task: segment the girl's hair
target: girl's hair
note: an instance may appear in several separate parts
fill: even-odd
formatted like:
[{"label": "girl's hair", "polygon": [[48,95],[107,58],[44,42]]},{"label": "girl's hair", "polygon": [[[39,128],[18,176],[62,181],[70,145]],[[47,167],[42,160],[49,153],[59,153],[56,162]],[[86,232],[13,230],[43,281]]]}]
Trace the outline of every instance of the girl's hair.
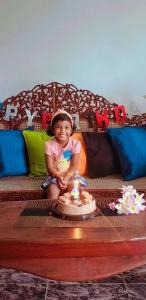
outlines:
[{"label": "girl's hair", "polygon": [[76,128],[75,124],[74,123],[73,121],[73,127],[72,125],[71,118],[65,113],[60,113],[58,114],[54,117],[52,122],[50,126],[48,126],[47,133],[50,137],[50,135],[52,136],[54,135],[53,130],[55,123],[57,123],[59,121],[69,121],[71,125],[72,129],[72,131],[71,135],[72,135]]}]

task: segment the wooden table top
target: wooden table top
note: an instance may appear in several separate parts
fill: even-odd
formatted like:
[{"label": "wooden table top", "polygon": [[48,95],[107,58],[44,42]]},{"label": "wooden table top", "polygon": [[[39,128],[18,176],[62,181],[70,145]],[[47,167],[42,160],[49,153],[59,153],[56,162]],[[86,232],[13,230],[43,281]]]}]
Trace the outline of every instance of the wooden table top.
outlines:
[{"label": "wooden table top", "polygon": [[12,267],[50,278],[66,280],[86,280],[102,278],[140,265],[146,262],[146,211],[136,216],[120,216],[116,217],[96,216],[96,225],[92,220],[87,222],[88,226],[82,222],[78,222],[76,227],[73,221],[66,227],[66,222],[62,221],[63,226],[57,225],[55,216],[50,218],[54,218],[53,225],[49,226],[49,216],[20,216],[21,213],[31,200],[27,201],[1,202],[0,205],[0,265],[4,267]]}]

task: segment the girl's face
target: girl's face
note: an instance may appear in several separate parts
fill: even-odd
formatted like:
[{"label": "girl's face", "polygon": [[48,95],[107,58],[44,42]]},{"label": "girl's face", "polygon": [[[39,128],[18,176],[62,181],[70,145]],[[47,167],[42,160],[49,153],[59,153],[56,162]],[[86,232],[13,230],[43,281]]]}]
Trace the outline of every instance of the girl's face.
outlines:
[{"label": "girl's face", "polygon": [[59,121],[54,124],[54,134],[58,142],[59,143],[63,145],[67,144],[70,136],[72,132],[72,129],[70,121],[62,120]]}]

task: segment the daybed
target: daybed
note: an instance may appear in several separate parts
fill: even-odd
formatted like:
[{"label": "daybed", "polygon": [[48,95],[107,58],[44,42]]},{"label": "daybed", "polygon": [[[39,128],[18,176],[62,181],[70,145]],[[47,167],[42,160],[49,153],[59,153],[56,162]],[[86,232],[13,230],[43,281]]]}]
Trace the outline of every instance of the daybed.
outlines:
[{"label": "daybed", "polygon": [[[19,176],[15,170],[15,164],[12,160],[8,162],[9,166],[14,165],[12,173],[6,172],[3,173],[3,158],[1,150],[5,142],[5,149],[7,157],[9,157],[12,146],[17,145],[16,141],[8,140],[5,135],[3,139],[3,134],[8,132],[9,137],[12,136],[12,132],[25,129],[26,134],[25,139],[27,145],[27,131],[30,132],[42,130],[45,132],[46,125],[49,122],[51,115],[49,114],[54,112],[59,108],[65,109],[70,113],[74,115],[77,125],[77,133],[86,132],[92,133],[97,132],[100,134],[105,131],[105,127],[112,128],[132,128],[142,128],[145,130],[144,124],[146,124],[146,114],[131,116],[125,115],[124,107],[114,103],[111,103],[101,96],[95,95],[91,92],[87,90],[79,90],[74,86],[70,84],[65,85],[55,82],[45,85],[37,85],[30,91],[22,91],[17,96],[6,99],[0,106],[0,129],[1,134],[0,139],[0,194],[0,201],[15,200],[40,199],[46,197],[46,191],[40,189],[40,185],[45,175],[43,174],[37,174],[30,175],[29,164],[27,173],[26,171]],[[96,196],[104,198],[108,197],[113,198],[119,197],[121,185],[132,185],[140,192],[146,193],[146,167],[144,164],[144,172],[135,175],[132,180],[123,180],[123,174],[120,172],[112,174],[103,175],[90,179],[87,173],[82,175],[87,176],[89,185],[87,189],[93,192]],[[114,108],[118,108],[119,117],[115,120],[115,113],[117,110]],[[16,161],[18,160],[19,154],[16,150]],[[89,148],[88,159],[90,156],[90,146]],[[85,164],[82,161],[82,166]],[[109,124],[106,123],[108,119]],[[141,155],[139,151],[138,156]]]}]

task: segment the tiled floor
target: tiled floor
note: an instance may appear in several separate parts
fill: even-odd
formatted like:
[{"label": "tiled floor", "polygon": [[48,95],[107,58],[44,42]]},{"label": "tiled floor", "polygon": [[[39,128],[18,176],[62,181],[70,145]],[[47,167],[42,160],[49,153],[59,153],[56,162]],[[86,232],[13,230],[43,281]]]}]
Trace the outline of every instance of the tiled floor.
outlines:
[{"label": "tiled floor", "polygon": [[81,283],[71,282],[63,282],[51,280],[43,279],[39,277],[30,274],[19,272],[9,269],[0,269],[0,300],[67,300],[91,300],[95,299],[110,300],[122,300],[126,299],[135,300],[146,300],[146,265],[132,270],[97,282],[90,282],[90,281]]}]

